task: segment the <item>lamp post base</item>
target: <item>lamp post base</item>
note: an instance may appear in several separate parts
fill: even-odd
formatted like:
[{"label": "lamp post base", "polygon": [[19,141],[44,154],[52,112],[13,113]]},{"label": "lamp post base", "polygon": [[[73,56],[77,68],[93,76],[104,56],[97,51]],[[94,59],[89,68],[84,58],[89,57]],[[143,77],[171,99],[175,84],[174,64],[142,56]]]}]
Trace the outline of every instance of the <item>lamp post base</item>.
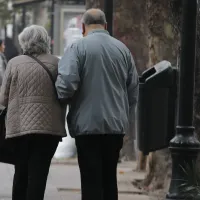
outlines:
[{"label": "lamp post base", "polygon": [[187,199],[190,200],[194,200],[194,196],[185,190],[187,187],[187,183],[189,188],[189,179],[191,179],[191,175],[190,172],[194,174],[195,172],[194,170],[196,166],[196,162],[198,154],[200,150],[200,143],[195,136],[194,131],[194,127],[177,127],[177,135],[172,139],[170,143],[170,147],[172,158],[172,175],[170,187],[169,192],[167,195],[166,199],[169,200],[183,200]]}]

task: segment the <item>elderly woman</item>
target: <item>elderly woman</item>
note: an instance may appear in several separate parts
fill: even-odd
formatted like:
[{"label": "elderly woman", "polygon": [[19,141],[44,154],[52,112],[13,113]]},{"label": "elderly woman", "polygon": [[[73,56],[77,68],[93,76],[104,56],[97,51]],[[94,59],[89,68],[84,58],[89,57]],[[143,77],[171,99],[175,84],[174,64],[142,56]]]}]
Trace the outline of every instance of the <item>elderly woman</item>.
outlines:
[{"label": "elderly woman", "polygon": [[[0,99],[0,104],[1,104],[7,107],[6,131],[6,138],[12,140],[16,154],[15,172],[13,186],[13,196],[12,200],[43,200],[50,164],[59,142],[66,135],[65,126],[65,110],[58,101],[53,82],[50,77],[51,75],[55,81],[56,80],[58,68],[58,59],[50,54],[50,40],[46,30],[42,27],[34,25],[25,28],[19,36],[19,42],[24,54],[25,55],[18,56],[9,61],[2,84]],[[50,72],[49,75],[40,62],[42,62]],[[38,62],[34,59],[35,57],[40,61]]]}]

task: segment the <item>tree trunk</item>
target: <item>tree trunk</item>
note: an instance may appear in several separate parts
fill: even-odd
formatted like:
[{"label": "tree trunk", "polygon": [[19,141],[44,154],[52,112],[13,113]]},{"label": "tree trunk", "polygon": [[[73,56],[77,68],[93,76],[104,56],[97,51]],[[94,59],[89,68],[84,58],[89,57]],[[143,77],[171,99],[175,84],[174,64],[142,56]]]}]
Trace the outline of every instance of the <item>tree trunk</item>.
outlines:
[{"label": "tree trunk", "polygon": [[[167,60],[171,62],[173,66],[177,66],[177,61],[179,45],[179,29],[177,29],[177,25],[173,22],[177,19],[178,11],[176,15],[172,10],[172,6],[174,9],[174,1],[162,0],[147,0],[146,8],[148,13],[148,21],[147,23],[149,31],[149,40],[148,44],[149,58],[148,66],[151,66],[163,60]],[[148,188],[148,190],[156,190],[165,188],[167,191],[171,175],[171,158],[170,153],[168,149],[164,149],[150,154],[148,165],[148,172],[146,178],[144,182],[144,186]]]},{"label": "tree trunk", "polygon": [[139,74],[144,71],[147,67],[148,61],[148,41],[149,33],[147,25],[146,27],[147,21],[147,13],[145,8],[146,0],[137,0],[133,1],[127,0],[116,0],[115,3],[114,8],[114,37],[115,37],[124,43],[125,43],[132,53],[133,57],[134,57]]}]

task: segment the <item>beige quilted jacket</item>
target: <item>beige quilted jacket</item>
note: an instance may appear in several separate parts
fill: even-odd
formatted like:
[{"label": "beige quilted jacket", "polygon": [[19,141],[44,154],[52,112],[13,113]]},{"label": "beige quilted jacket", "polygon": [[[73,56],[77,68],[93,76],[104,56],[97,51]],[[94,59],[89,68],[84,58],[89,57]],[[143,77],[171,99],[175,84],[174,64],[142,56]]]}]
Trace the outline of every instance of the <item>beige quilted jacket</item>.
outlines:
[{"label": "beige quilted jacket", "polygon": [[[13,58],[8,64],[3,81],[1,89],[0,98],[0,104],[5,106],[9,109],[7,110],[6,129],[6,137],[9,138],[30,134],[47,134],[59,136],[66,136],[65,125],[65,108],[60,105],[56,97],[56,93],[53,87],[53,85],[47,73],[38,63],[28,56],[23,55]],[[58,60],[55,56],[49,55],[41,55],[37,58],[42,61],[50,70],[56,80],[57,74]]]}]

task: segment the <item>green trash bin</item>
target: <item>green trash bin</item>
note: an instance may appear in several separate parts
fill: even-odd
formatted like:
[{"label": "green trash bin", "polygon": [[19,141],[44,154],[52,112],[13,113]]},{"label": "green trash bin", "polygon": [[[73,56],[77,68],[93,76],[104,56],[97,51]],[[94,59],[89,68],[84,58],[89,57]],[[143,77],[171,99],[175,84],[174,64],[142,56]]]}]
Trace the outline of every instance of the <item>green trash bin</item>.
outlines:
[{"label": "green trash bin", "polygon": [[140,151],[147,155],[151,152],[168,147],[171,140],[175,134],[175,121],[177,90],[177,70],[171,66],[170,62],[166,61],[162,61],[151,68],[147,70],[141,75],[140,80],[139,96],[138,109],[138,128],[137,135],[138,147]]}]

